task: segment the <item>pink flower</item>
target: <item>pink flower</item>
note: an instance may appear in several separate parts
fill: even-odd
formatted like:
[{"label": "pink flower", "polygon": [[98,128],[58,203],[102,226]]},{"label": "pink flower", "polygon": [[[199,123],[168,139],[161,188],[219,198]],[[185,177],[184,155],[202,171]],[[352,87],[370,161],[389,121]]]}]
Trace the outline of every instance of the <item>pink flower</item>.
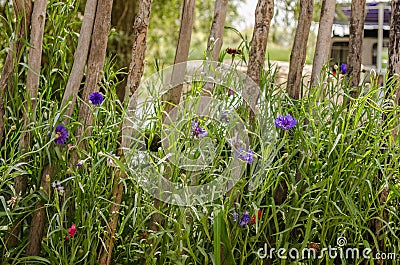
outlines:
[{"label": "pink flower", "polygon": [[70,228],[66,229],[68,230],[68,234],[69,235],[65,236],[65,240],[68,240],[74,236],[77,230],[76,227],[77,226],[73,223]]}]

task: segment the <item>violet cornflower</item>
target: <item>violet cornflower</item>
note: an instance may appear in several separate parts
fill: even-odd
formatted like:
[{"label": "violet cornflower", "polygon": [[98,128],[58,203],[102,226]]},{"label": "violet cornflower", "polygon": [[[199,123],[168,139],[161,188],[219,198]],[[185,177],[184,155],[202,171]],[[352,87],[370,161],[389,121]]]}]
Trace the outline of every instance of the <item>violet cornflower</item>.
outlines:
[{"label": "violet cornflower", "polygon": [[246,153],[245,151],[241,146],[237,151],[235,155],[238,158],[250,164],[253,162],[253,158],[254,152],[251,150],[249,149]]},{"label": "violet cornflower", "polygon": [[222,110],[221,112],[220,121],[225,123],[229,123],[230,121],[228,114],[229,113],[225,110]]},{"label": "violet cornflower", "polygon": [[200,125],[199,121],[195,120],[197,121],[193,121],[191,125],[191,133],[194,137],[196,139],[202,139],[208,135],[208,131],[200,126]]},{"label": "violet cornflower", "polygon": [[104,99],[102,94],[98,92],[92,92],[89,96],[89,101],[94,105],[98,105],[102,104],[102,103]]},{"label": "violet cornflower", "polygon": [[340,65],[340,69],[342,74],[346,74],[347,72],[347,64],[343,63]]},{"label": "violet cornflower", "polygon": [[236,222],[238,221],[239,214],[235,212],[232,214],[233,221]]},{"label": "violet cornflower", "polygon": [[64,188],[59,181],[56,181],[52,183],[52,187],[56,189],[57,189],[57,190],[61,196],[64,192]]},{"label": "violet cornflower", "polygon": [[297,120],[289,114],[286,115],[282,116],[281,116],[275,119],[275,126],[276,126],[284,130],[288,130],[292,128],[297,124]]},{"label": "violet cornflower", "polygon": [[60,124],[58,125],[57,125],[55,130],[56,134],[56,139],[54,140],[56,144],[60,144],[60,145],[65,143],[66,142],[69,135],[69,134],[66,128]]},{"label": "violet cornflower", "polygon": [[247,225],[250,220],[249,212],[245,211],[242,216],[239,222],[239,226],[244,227],[242,226]]}]

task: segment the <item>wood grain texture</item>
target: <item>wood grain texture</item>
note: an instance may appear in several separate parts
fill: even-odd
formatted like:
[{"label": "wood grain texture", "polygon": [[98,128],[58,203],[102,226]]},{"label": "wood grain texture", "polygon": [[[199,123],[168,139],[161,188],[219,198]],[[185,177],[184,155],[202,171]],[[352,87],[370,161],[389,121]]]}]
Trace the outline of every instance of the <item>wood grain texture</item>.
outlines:
[{"label": "wood grain texture", "polygon": [[68,81],[66,87],[63,97],[61,107],[65,106],[70,100],[70,106],[66,109],[65,114],[67,116],[71,116],[75,107],[76,99],[82,80],[88,56],[91,39],[98,0],[87,0],[85,8],[84,15],[81,28],[77,46],[74,55],[74,61]]},{"label": "wood grain texture", "polygon": [[295,37],[290,58],[289,72],[288,76],[287,85],[287,89],[290,97],[294,99],[300,99],[301,95],[302,79],[302,73],[305,62],[306,56],[306,49],[309,35],[313,12],[313,0],[300,0],[300,11],[297,29],[296,30]]},{"label": "wood grain texture", "polygon": [[354,98],[358,96],[359,91],[358,87],[360,82],[361,67],[362,47],[364,32],[364,24],[366,8],[366,0],[353,0],[351,6],[350,26],[349,47],[349,51],[347,61],[347,76],[351,77],[350,82],[350,86],[354,88],[350,95]]},{"label": "wood grain texture", "polygon": [[312,71],[311,76],[311,85],[314,86],[318,84],[322,69],[324,65],[328,62],[330,51],[331,38],[333,22],[334,21],[335,9],[336,0],[323,0],[322,3],[320,19],[317,40],[315,48]]}]

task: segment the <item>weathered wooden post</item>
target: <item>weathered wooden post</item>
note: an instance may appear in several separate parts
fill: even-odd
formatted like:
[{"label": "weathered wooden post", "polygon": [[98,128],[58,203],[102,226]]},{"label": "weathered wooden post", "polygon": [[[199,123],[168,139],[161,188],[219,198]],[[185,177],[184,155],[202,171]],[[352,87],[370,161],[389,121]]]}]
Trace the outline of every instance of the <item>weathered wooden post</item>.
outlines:
[{"label": "weathered wooden post", "polygon": [[[47,0],[35,0],[33,10],[31,24],[32,25],[31,32],[30,43],[32,46],[29,51],[29,57],[28,62],[29,68],[27,76],[27,84],[26,88],[28,96],[27,103],[25,104],[26,112],[24,112],[24,128],[27,128],[30,122],[35,120],[35,116],[29,116],[28,109],[35,113],[36,105],[36,101],[40,80],[40,75],[41,63],[43,39],[46,14]],[[44,203],[40,199],[36,205],[34,214],[33,214],[31,226],[29,232],[29,240],[27,248],[27,254],[34,256],[39,255],[41,247],[41,242],[43,234],[43,227],[45,220],[45,214]],[[32,144],[31,136],[29,132],[25,132],[20,144],[20,148],[22,148],[26,153]],[[50,186],[48,181],[45,179],[41,181],[41,186],[46,194],[49,195],[49,190]]]},{"label": "weathered wooden post", "polygon": [[220,52],[223,42],[224,27],[225,23],[228,4],[228,0],[215,0],[214,15],[209,36],[207,46],[207,52],[206,52],[208,59],[214,61],[218,61],[219,56]]},{"label": "weathered wooden post", "polygon": [[352,0],[351,8],[350,25],[349,47],[349,51],[347,61],[347,75],[350,79],[350,86],[354,89],[351,93],[351,96],[355,98],[358,96],[359,91],[358,87],[360,82],[361,66],[362,47],[364,32],[364,24],[366,8],[366,0]]},{"label": "weathered wooden post", "polygon": [[4,131],[4,116],[5,112],[4,105],[4,94],[7,93],[8,88],[12,88],[14,85],[12,76],[14,67],[18,62],[15,61],[14,58],[20,58],[21,50],[24,45],[22,39],[28,40],[27,39],[31,21],[32,5],[32,0],[14,0],[13,5],[18,22],[17,27],[14,32],[15,38],[11,41],[10,48],[7,55],[2,72],[0,80],[0,141],[1,143]]},{"label": "weathered wooden post", "polygon": [[[144,60],[147,47],[146,42],[150,16],[151,12],[151,6],[152,0],[139,0],[138,12],[134,24],[134,41],[132,51],[132,57],[129,69],[127,84],[125,91],[125,101],[129,102],[130,98],[129,95],[134,95],[140,84],[144,69]],[[116,230],[117,230],[119,216],[118,211],[119,211],[123,193],[123,184],[120,180],[126,177],[126,173],[119,170],[121,169],[115,169],[117,170],[114,181],[113,200],[114,204],[110,206],[111,219],[107,228],[109,237],[105,241],[105,249],[102,249],[99,258],[99,264],[106,265],[111,264],[111,260],[115,239]],[[118,151],[118,155],[123,156],[123,148],[129,148],[131,142],[122,142],[119,150]],[[121,131],[125,132],[125,128],[121,128]]]},{"label": "weathered wooden post", "polygon": [[303,68],[305,63],[306,55],[306,51],[307,43],[309,35],[313,12],[313,0],[300,0],[300,12],[294,41],[290,57],[290,61],[288,77],[287,84],[287,89],[290,97],[294,99],[301,99],[302,76]]},{"label": "weathered wooden post", "polygon": [[[14,33],[15,33],[16,37],[11,43],[10,48],[5,61],[0,81],[0,142],[2,141],[2,137],[4,130],[4,108],[3,95],[14,86],[13,81],[13,75],[14,65],[19,63],[13,59],[20,57],[23,45],[22,38],[27,40],[31,22],[32,8],[32,0],[17,0],[13,2],[16,15],[19,20],[19,24]],[[6,244],[9,246],[13,246],[17,243],[20,232],[20,225],[22,221],[19,219],[14,222],[11,228],[11,231],[6,240]],[[14,179],[14,185],[16,196],[24,196],[26,191],[27,181],[27,176],[22,174]],[[24,147],[23,152],[26,152],[27,148],[25,148],[28,144],[29,135],[26,134],[22,137],[27,139],[25,140],[21,139],[20,146]],[[28,93],[34,93],[35,87],[33,83],[32,84]],[[26,105],[24,106],[27,108],[30,106]],[[24,122],[25,127],[27,123]]]},{"label": "weathered wooden post", "polygon": [[316,45],[311,76],[311,86],[316,86],[319,81],[323,65],[327,63],[329,58],[332,29],[335,12],[335,8],[336,0],[323,0],[322,4],[319,25]]}]

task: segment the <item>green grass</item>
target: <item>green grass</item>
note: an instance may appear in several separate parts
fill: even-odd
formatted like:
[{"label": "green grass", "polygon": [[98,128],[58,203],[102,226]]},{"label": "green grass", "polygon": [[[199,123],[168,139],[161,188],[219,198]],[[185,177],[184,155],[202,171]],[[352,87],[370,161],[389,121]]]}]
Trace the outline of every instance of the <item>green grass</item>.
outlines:
[{"label": "green grass", "polygon": [[271,43],[270,42],[267,46],[267,58],[268,56],[269,60],[276,61],[280,61],[289,62],[290,58],[291,48]]}]

